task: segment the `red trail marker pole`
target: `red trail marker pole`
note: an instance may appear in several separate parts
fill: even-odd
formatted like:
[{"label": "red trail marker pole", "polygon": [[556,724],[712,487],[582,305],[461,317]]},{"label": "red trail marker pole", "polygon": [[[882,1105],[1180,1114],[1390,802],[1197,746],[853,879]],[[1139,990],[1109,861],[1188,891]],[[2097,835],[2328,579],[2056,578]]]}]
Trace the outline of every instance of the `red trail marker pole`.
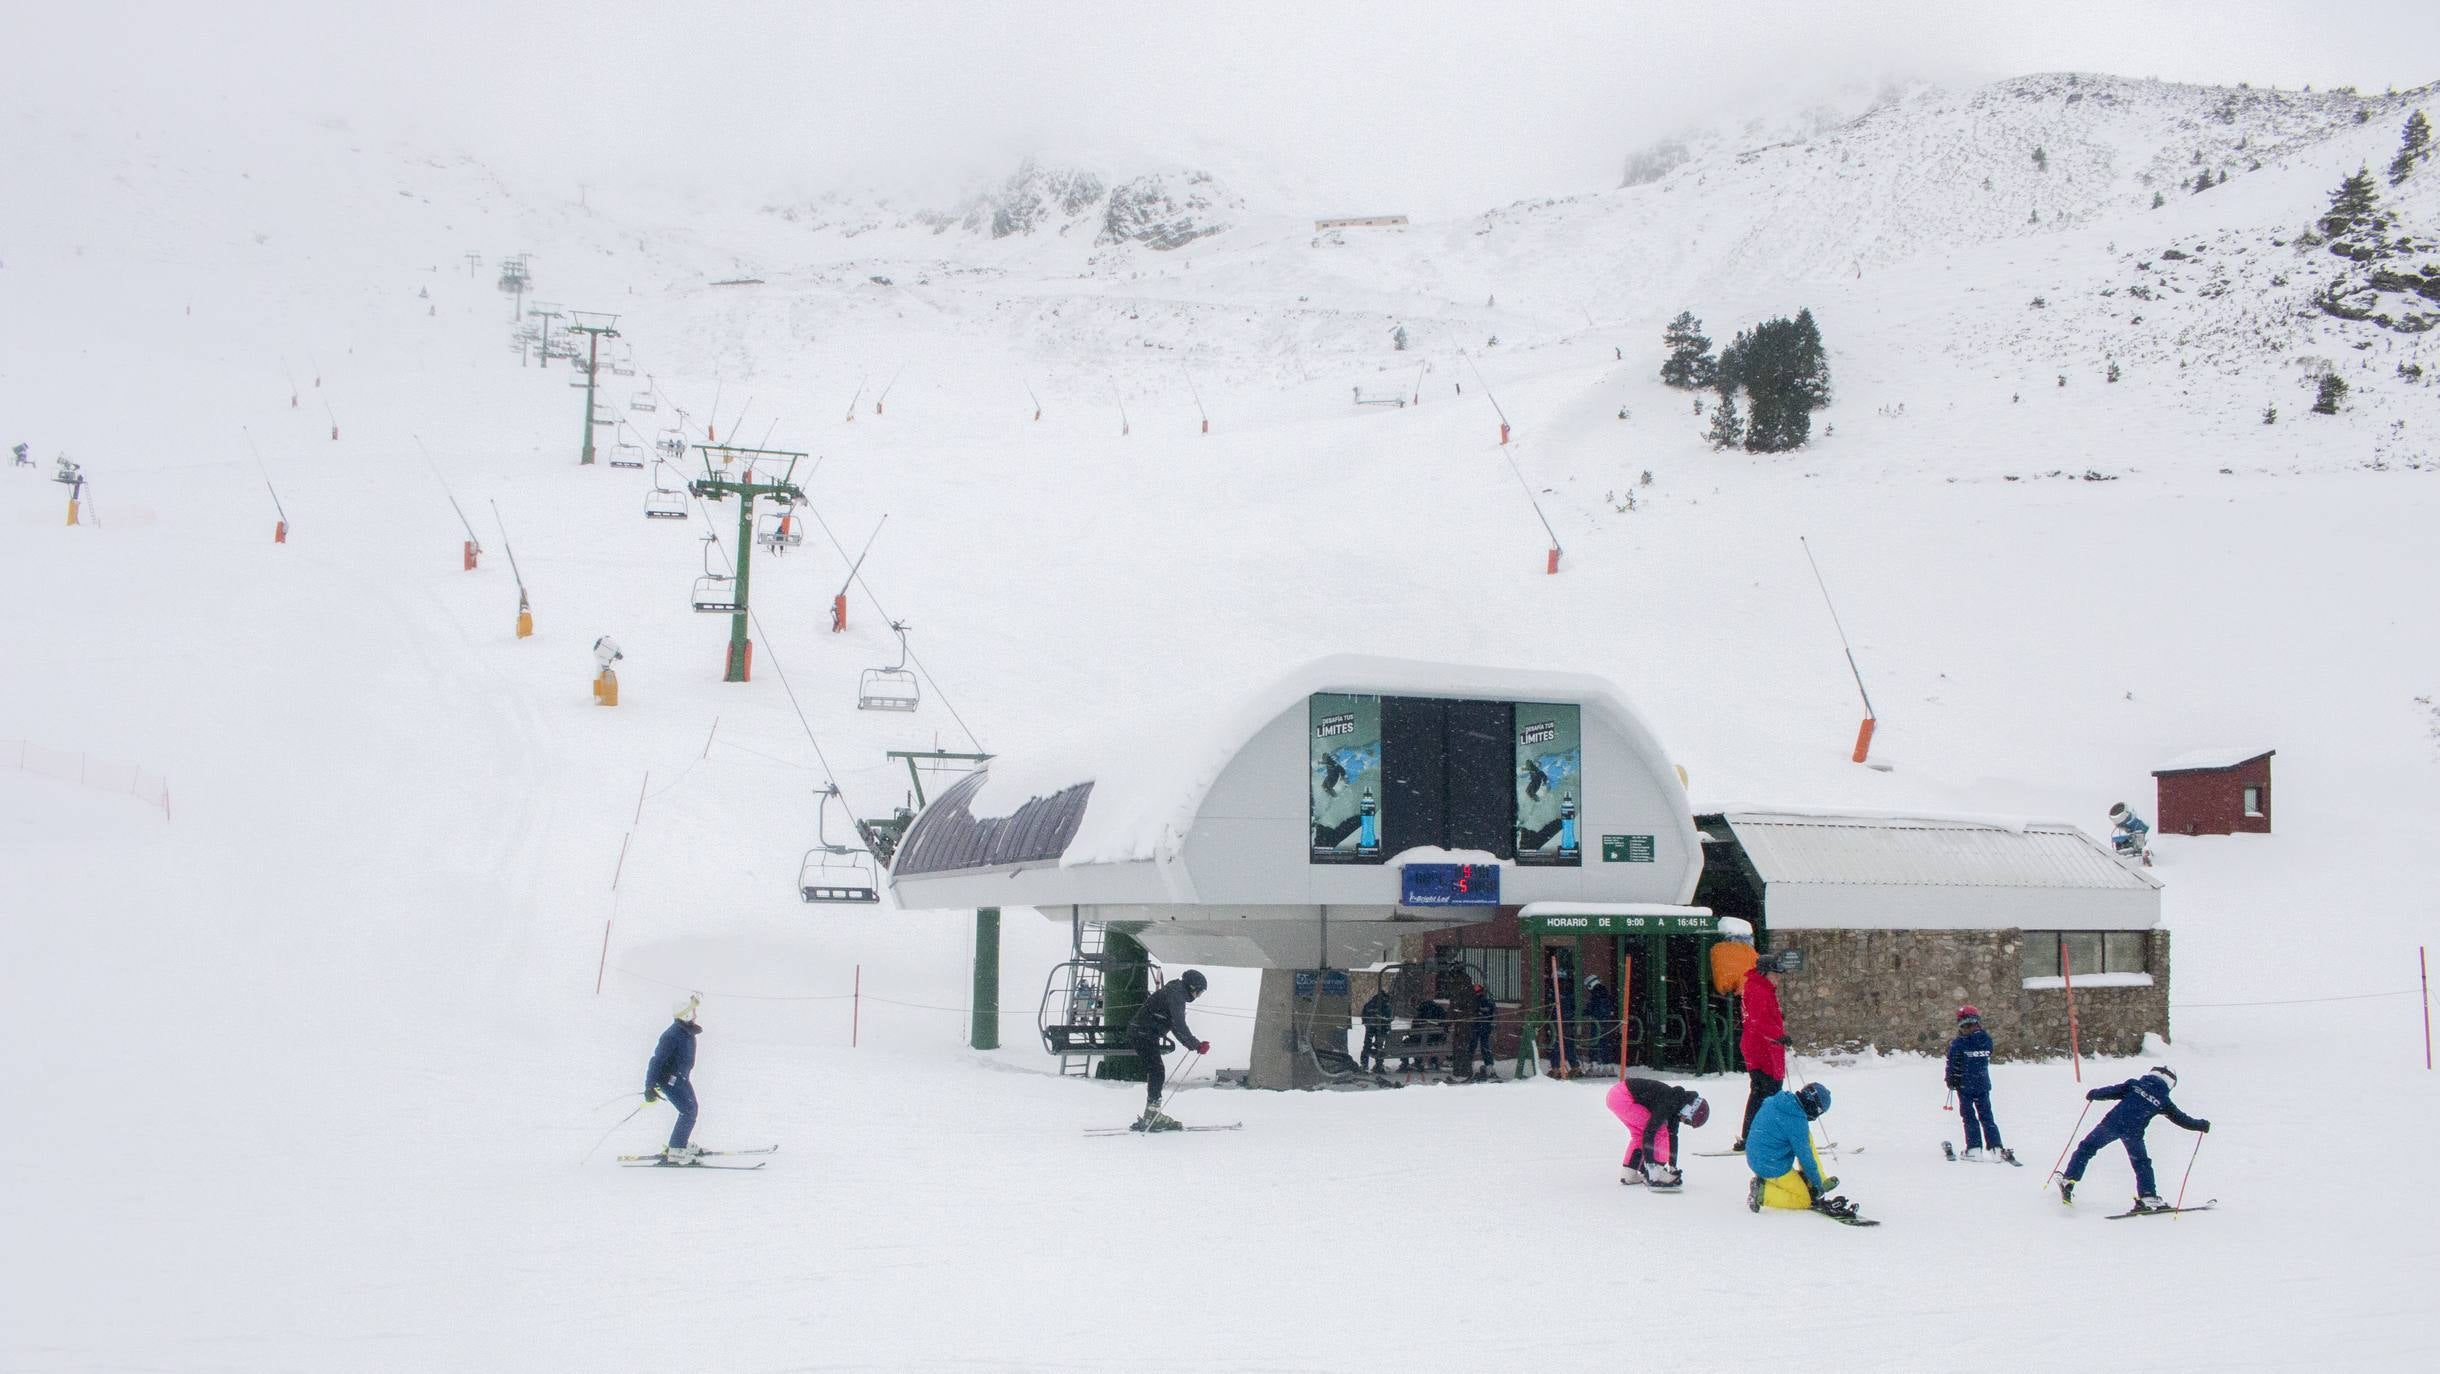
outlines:
[{"label": "red trail marker pole", "polygon": [[2433,1059],[2431,1029],[2431,1006],[2428,979],[2427,951],[2424,946],[2418,946],[2418,959],[2423,1001],[2424,1034],[2427,1072],[2433,1068]]},{"label": "red trail marker pole", "polygon": [[855,966],[853,999],[851,1013],[851,1049],[858,1047],[860,1036],[860,989],[861,973],[860,963]]}]

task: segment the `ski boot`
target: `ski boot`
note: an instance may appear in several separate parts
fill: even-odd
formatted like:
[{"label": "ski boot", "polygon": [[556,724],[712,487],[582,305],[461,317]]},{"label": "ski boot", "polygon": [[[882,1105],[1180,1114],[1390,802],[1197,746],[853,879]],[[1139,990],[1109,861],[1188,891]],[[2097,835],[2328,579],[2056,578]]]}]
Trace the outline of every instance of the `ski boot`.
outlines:
[{"label": "ski boot", "polygon": [[1627,1168],[1622,1170],[1619,1181],[1624,1186],[1636,1186],[1645,1185],[1648,1181],[1644,1174],[1639,1170],[1634,1168]]},{"label": "ski boot", "polygon": [[1183,1124],[1156,1108],[1147,1108],[1142,1118],[1134,1125],[1133,1129],[1149,1133],[1176,1131],[1183,1130]]},{"label": "ski boot", "polygon": [[1647,1167],[1646,1178],[1649,1186],[1656,1191],[1676,1191],[1682,1187],[1682,1172],[1672,1165],[1664,1164],[1654,1164]]},{"label": "ski boot", "polygon": [[1749,1185],[1747,1203],[1750,1212],[1758,1213],[1762,1210],[1765,1181],[1759,1177],[1751,1179]]},{"label": "ski boot", "polygon": [[1964,1150],[1962,1158],[1966,1162],[1980,1162],[1983,1157],[1984,1151],[1979,1147],[1969,1147]]},{"label": "ski boot", "polygon": [[2007,1164],[2021,1167],[2020,1161],[2016,1159],[2012,1149],[2006,1148],[1998,1148],[1995,1153],[1998,1160]]},{"label": "ski boot", "polygon": [[2132,1211],[2139,1213],[2144,1213],[2171,1210],[2170,1205],[2157,1195],[2143,1194],[2136,1197]]},{"label": "ski boot", "polygon": [[690,1165],[694,1164],[703,1151],[700,1146],[690,1144],[682,1146],[668,1146],[663,1152],[662,1164],[671,1166]]},{"label": "ski boot", "polygon": [[2062,1177],[2057,1180],[2061,1200],[2063,1204],[2072,1204],[2073,1194],[2079,1180],[2072,1178]]}]

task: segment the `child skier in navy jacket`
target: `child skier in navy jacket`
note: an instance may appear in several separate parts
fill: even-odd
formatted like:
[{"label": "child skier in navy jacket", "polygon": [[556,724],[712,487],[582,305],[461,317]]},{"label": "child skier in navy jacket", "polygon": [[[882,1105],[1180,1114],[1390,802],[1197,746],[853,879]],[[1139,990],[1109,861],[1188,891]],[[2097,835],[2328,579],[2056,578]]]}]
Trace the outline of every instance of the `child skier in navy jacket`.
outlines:
[{"label": "child skier in navy jacket", "polygon": [[2013,1152],[2004,1147],[1991,1107],[1989,1065],[1994,1042],[1982,1026],[1977,1008],[1967,1004],[1957,1011],[1958,1034],[1947,1047],[1946,1084],[1957,1096],[1957,1108],[1964,1125],[1966,1160],[1979,1160],[1986,1147],[2003,1160],[2015,1164]]},{"label": "child skier in navy jacket", "polygon": [[2138,1211],[2155,1210],[2166,1205],[2157,1194],[2152,1164],[2145,1145],[2144,1132],[2155,1115],[2166,1115],[2178,1126],[2199,1133],[2209,1133],[2210,1121],[2188,1116],[2169,1099],[2177,1075],[2167,1066],[2156,1066],[2140,1077],[2112,1086],[2087,1091],[2089,1101],[2112,1100],[2118,1103],[2082,1141],[2068,1161],[2059,1182],[2062,1202],[2069,1202],[2086,1166],[2098,1151],[2113,1139],[2124,1143],[2134,1170],[2139,1194],[2135,1204]]}]

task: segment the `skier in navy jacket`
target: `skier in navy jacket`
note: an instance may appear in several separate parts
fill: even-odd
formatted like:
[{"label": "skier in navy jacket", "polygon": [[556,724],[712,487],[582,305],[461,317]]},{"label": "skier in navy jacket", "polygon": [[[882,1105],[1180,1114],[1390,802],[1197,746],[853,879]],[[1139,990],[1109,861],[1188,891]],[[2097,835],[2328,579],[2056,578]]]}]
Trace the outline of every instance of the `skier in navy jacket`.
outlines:
[{"label": "skier in navy jacket", "polygon": [[697,1116],[697,1098],[691,1086],[691,1074],[700,1027],[696,1019],[700,995],[695,993],[675,1008],[671,1025],[661,1034],[648,1066],[644,1097],[648,1103],[666,1097],[679,1113],[663,1155],[670,1162],[690,1162],[701,1150],[688,1144]]},{"label": "skier in navy jacket", "polygon": [[1205,1056],[1210,1053],[1210,1043],[1197,1040],[1185,1020],[1185,1007],[1207,990],[1208,980],[1199,970],[1188,969],[1176,980],[1167,983],[1150,994],[1139,1007],[1128,1025],[1127,1039],[1146,1071],[1147,1101],[1145,1111],[1133,1128],[1149,1131],[1172,1131],[1182,1129],[1182,1124],[1160,1110],[1166,1077],[1166,1067],[1160,1043],[1167,1036]]},{"label": "skier in navy jacket", "polygon": [[2151,1210],[2166,1206],[2156,1192],[2154,1170],[2145,1146],[2144,1132],[2155,1115],[2167,1115],[2176,1125],[2200,1133],[2209,1133],[2210,1121],[2186,1115],[2169,1098],[2178,1076],[2168,1066],[2156,1066],[2141,1077],[2087,1092],[2088,1101],[2114,1100],[2117,1104],[2074,1150],[2059,1181],[2062,1202],[2069,1202],[2086,1166],[2099,1150],[2112,1141],[2123,1142],[2134,1170],[2139,1194],[2136,1200],[2137,1210]]},{"label": "skier in navy jacket", "polygon": [[1989,1063],[1994,1043],[1981,1024],[1977,1008],[1967,1004],[1957,1011],[1957,1033],[1947,1050],[1946,1085],[1957,1095],[1957,1108],[1964,1124],[1966,1159],[1978,1160],[1986,1147],[2003,1159],[2014,1164],[2013,1153],[2004,1147],[1992,1111]]}]

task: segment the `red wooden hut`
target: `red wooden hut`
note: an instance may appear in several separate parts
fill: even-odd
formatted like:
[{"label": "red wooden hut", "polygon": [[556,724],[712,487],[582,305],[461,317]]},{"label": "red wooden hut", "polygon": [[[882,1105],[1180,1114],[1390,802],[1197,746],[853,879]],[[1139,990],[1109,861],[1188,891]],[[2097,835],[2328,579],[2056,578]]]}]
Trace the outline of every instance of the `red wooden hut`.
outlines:
[{"label": "red wooden hut", "polygon": [[2275,751],[2227,748],[2199,750],[2184,754],[2153,770],[2157,791],[2157,832],[2182,835],[2265,833],[2271,832],[2271,759]]}]

